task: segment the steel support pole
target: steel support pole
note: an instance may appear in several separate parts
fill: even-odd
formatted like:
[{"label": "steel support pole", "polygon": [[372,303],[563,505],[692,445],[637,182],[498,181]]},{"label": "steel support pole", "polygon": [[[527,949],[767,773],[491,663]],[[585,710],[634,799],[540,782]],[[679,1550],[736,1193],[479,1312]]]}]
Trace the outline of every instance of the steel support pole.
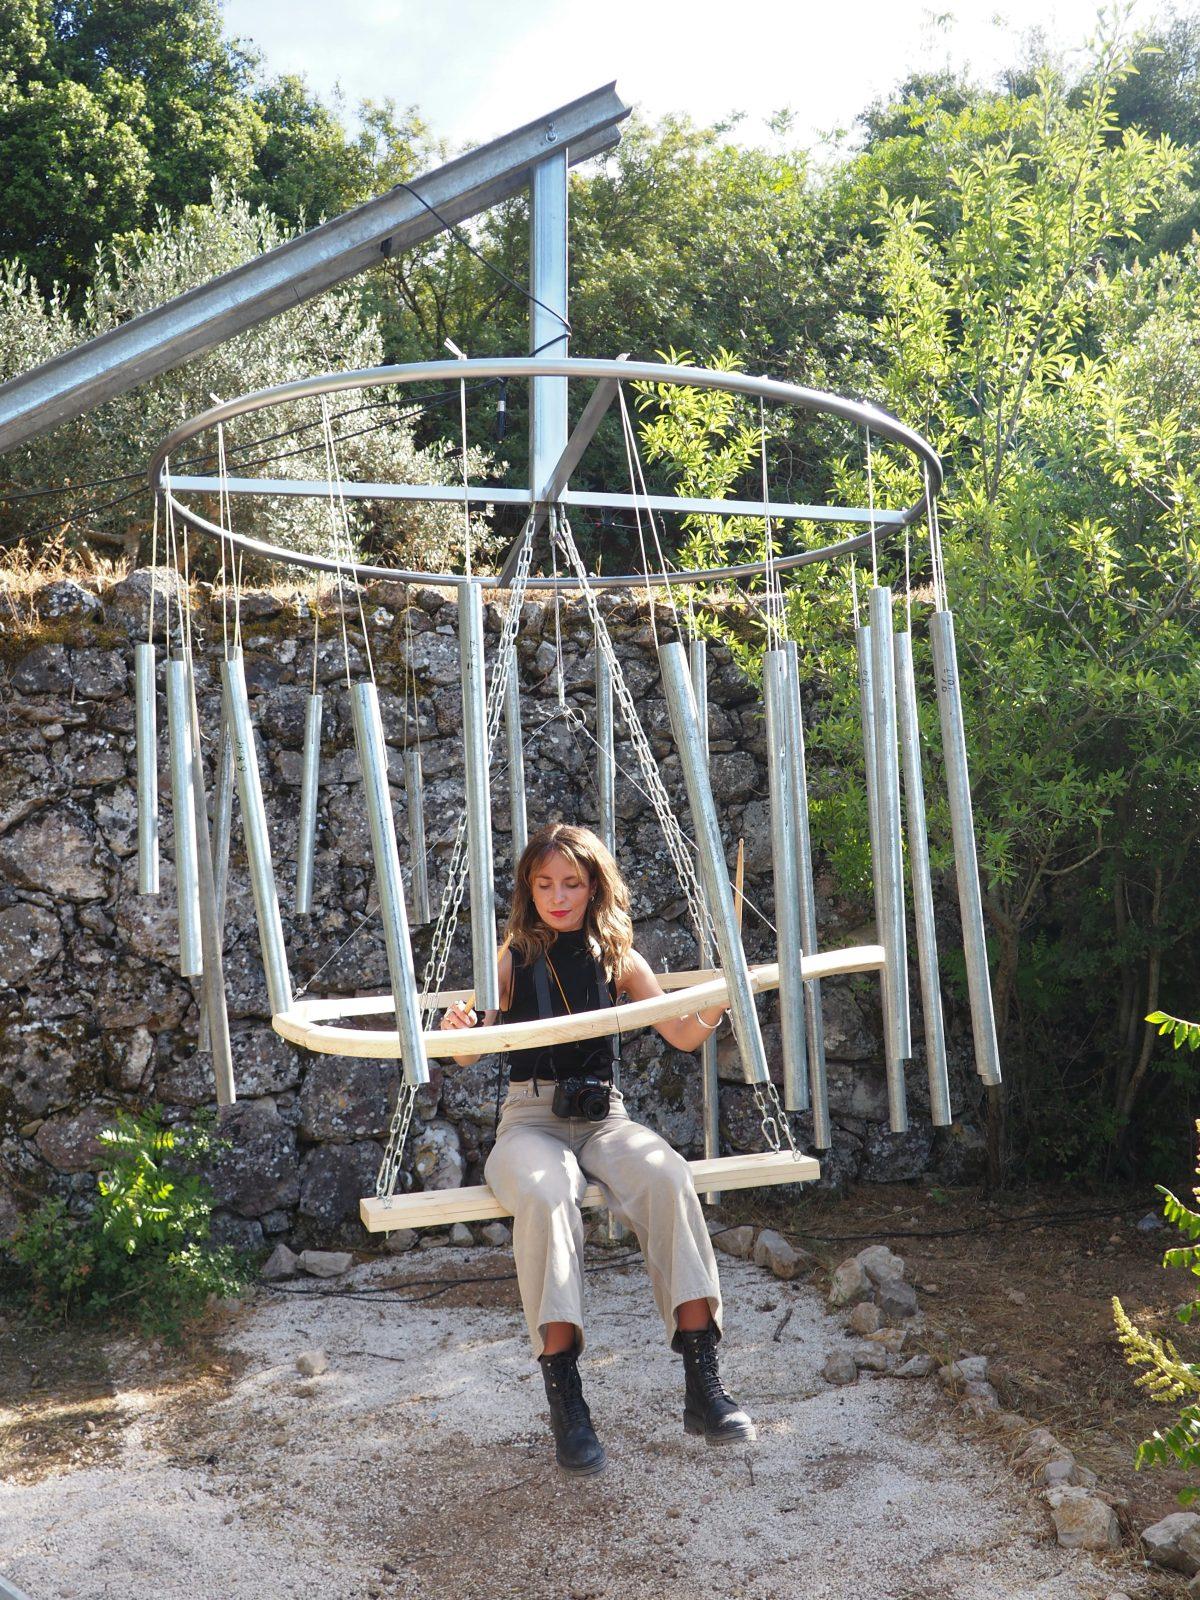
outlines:
[{"label": "steel support pole", "polygon": [[[787,681],[788,697],[787,705],[790,762],[796,821],[802,947],[805,955],[817,955],[819,944],[811,840],[803,717],[800,688],[798,644],[789,640],[783,645],[788,659]],[[820,1149],[830,1148],[831,1134],[828,1107],[827,1074],[821,986],[819,979],[805,980],[805,1022],[815,1146]]]},{"label": "steel support pole", "polygon": [[202,988],[203,998],[199,1047],[212,1053],[216,1100],[222,1110],[236,1103],[236,1095],[223,968],[223,923],[219,914],[204,779],[201,738],[193,672],[188,662],[188,703],[191,786],[197,845],[197,882],[203,966]]},{"label": "steel support pole", "polygon": [[139,642],[135,647],[135,722],[137,767],[138,847],[138,893],[144,895],[154,895],[160,892],[156,688],[156,661],[154,645],[148,642]]},{"label": "steel support pole", "polygon": [[477,581],[459,587],[458,606],[462,693],[474,989],[478,1010],[499,1010],[500,1000],[497,967],[498,956],[495,920],[494,865],[491,820],[482,587]]},{"label": "steel support pole", "polygon": [[952,1122],[933,899],[926,823],[919,720],[910,631],[894,634],[896,691],[904,777],[909,863],[913,891],[915,940],[917,948],[932,1120],[933,1126],[948,1126]]},{"label": "steel support pole", "polygon": [[988,963],[978,867],[953,618],[949,610],[934,613],[930,627],[952,829],[967,978],[977,1070],[984,1083],[994,1087],[1001,1083],[1001,1070]]},{"label": "steel support pole", "polygon": [[354,684],[351,691],[351,710],[364,791],[376,878],[376,883],[405,1078],[413,1088],[429,1082],[428,1060],[425,1053],[417,984],[408,927],[388,779],[388,763],[376,688],[372,682]]},{"label": "steel support pole", "polygon": [[595,666],[598,818],[598,835],[610,853],[616,855],[615,775],[616,771],[613,688],[610,664],[598,644],[594,653]]},{"label": "steel support pole", "polygon": [[255,906],[265,978],[272,1014],[277,1014],[291,1009],[292,993],[260,775],[242,658],[238,652],[222,663],[221,671],[225,716],[231,732],[243,833]]},{"label": "steel support pole", "polygon": [[528,831],[519,679],[515,654],[506,677],[504,714],[510,802],[511,852],[514,875],[528,840]]},{"label": "steel support pole", "polygon": [[180,972],[183,977],[197,977],[203,970],[195,818],[192,793],[191,734],[188,704],[190,671],[185,652],[176,650],[167,662],[167,708],[173,819],[175,839],[175,868],[179,926]]},{"label": "steel support pole", "polygon": [[874,586],[869,595],[872,659],[877,825],[880,853],[879,879],[882,896],[882,943],[887,953],[891,1004],[885,1015],[886,1058],[890,1129],[898,1133],[908,1130],[904,1062],[911,1053],[911,1031],[909,1022],[903,867],[893,649],[892,593],[889,587]]},{"label": "steel support pole", "polygon": [[[213,802],[212,844],[211,853],[215,900],[215,918],[219,948],[223,948],[229,857],[232,822],[232,807],[234,780],[232,742],[226,718],[222,709],[218,734],[219,746]],[[208,1011],[206,1006],[201,1017],[198,1048],[206,1052],[211,1046]]]},{"label": "steel support pole", "polygon": [[295,900],[296,915],[311,915],[315,851],[323,697],[321,693],[311,693],[307,703],[303,745]]},{"label": "steel support pole", "polygon": [[423,774],[419,749],[405,751],[404,762],[407,819],[409,841],[412,920],[413,925],[423,925],[432,921],[424,814],[423,787]]},{"label": "steel support pole", "polygon": [[692,692],[684,644],[672,641],[659,648],[659,662],[675,744],[680,757],[697,846],[702,888],[713,913],[715,937],[728,986],[733,1028],[741,1054],[747,1083],[769,1084],[770,1075],[739,928],[727,864],[707,768],[694,696]]},{"label": "steel support pole", "polygon": [[788,658],[784,649],[769,649],[763,655],[763,690],[766,730],[771,839],[779,977],[779,996],[784,1078],[784,1108],[789,1111],[808,1109],[808,1069],[805,1031],[801,925],[796,825],[788,733]]},{"label": "steel support pole", "polygon": [[[565,357],[569,354],[567,313],[568,293],[568,164],[566,147],[560,147],[536,164],[531,172],[530,233],[530,353],[546,357]],[[534,377],[530,385],[530,485],[535,501],[540,500],[555,468],[566,447],[568,438],[568,408],[567,379],[556,377]]]},{"label": "steel support pole", "polygon": [[[715,1158],[720,1154],[718,1049],[715,1033],[710,1033],[701,1045],[702,1091],[702,1108],[705,1158]],[[688,650],[691,681],[706,768],[710,760],[706,640],[700,638],[690,640]],[[711,966],[713,954],[708,928],[702,925],[697,931],[698,960],[701,970]],[[721,1203],[721,1192],[709,1190],[702,1198],[709,1204],[716,1205]]]}]

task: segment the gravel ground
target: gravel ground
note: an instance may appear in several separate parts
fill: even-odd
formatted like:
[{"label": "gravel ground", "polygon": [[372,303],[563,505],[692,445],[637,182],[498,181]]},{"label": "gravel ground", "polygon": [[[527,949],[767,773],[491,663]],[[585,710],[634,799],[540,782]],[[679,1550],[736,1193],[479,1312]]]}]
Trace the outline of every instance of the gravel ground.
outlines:
[{"label": "gravel ground", "polygon": [[[585,1390],[611,1461],[601,1477],[567,1481],[554,1469],[543,1396],[510,1282],[406,1305],[367,1293],[341,1298],[260,1290],[221,1335],[237,1373],[218,1395],[123,1386],[119,1402],[131,1417],[114,1460],[0,1488],[0,1571],[35,1600],[278,1600],[294,1594],[340,1600],[393,1595],[415,1600],[653,1600],[678,1591],[748,1600],[1014,1600],[1101,1600],[1115,1589],[1138,1595],[1136,1568],[1057,1548],[1045,1507],[985,1446],[961,1433],[937,1385],[865,1377],[848,1388],[830,1388],[819,1375],[826,1351],[845,1337],[812,1286],[780,1283],[748,1263],[721,1258],[727,1317],[722,1366],[727,1385],[758,1421],[755,1447],[716,1450],[682,1432],[682,1363],[666,1349],[640,1262],[590,1275]],[[507,1251],[444,1249],[361,1267],[337,1285],[364,1291],[430,1274],[502,1274],[512,1267]],[[308,1379],[295,1369],[296,1356],[319,1346],[329,1353],[329,1370]]]}]

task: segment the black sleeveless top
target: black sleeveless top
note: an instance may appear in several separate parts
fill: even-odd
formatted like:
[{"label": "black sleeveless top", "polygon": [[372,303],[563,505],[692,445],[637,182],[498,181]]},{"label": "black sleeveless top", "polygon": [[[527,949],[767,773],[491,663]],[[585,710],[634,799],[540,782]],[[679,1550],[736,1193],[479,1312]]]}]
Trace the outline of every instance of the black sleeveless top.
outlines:
[{"label": "black sleeveless top", "polygon": [[[615,984],[603,981],[603,971],[588,946],[584,929],[559,933],[544,957],[551,1013],[555,1017],[598,1009],[616,1003]],[[534,1078],[550,1080],[587,1075],[611,1080],[614,1058],[619,1056],[619,1043],[614,1036],[509,1052],[509,1076],[511,1082],[526,1082]],[[506,1022],[534,1021],[541,1016],[533,967],[525,965],[514,949],[513,954],[511,1005],[502,1015]]]}]

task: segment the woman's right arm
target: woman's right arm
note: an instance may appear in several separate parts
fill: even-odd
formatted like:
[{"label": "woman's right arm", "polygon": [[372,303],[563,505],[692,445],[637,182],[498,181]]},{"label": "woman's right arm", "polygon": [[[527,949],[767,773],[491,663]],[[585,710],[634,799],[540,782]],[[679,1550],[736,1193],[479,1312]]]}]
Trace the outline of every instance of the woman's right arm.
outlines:
[{"label": "woman's right arm", "polygon": [[[473,1028],[479,1021],[477,1013],[464,1002],[458,1001],[444,1013],[440,1025],[443,1031]],[[499,960],[497,971],[502,1010],[507,1010],[511,1004],[512,970],[512,951],[506,950]],[[467,1055],[455,1055],[451,1058],[460,1066],[471,1066],[481,1058],[478,1054]],[[495,1011],[484,1012],[482,1021],[485,1026],[494,1023],[499,1013]]]}]

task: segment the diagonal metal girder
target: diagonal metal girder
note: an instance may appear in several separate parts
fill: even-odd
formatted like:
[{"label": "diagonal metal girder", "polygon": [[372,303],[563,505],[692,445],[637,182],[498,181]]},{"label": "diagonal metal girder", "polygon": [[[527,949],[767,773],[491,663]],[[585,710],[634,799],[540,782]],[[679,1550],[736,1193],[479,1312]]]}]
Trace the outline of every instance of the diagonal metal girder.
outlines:
[{"label": "diagonal metal girder", "polygon": [[618,124],[630,111],[610,83],[413,181],[410,186],[398,187],[0,386],[0,454],[253,326],[442,231],[444,224],[428,207],[435,207],[448,222],[459,222],[516,193],[529,183],[531,167],[565,145],[573,165],[619,142]]}]

